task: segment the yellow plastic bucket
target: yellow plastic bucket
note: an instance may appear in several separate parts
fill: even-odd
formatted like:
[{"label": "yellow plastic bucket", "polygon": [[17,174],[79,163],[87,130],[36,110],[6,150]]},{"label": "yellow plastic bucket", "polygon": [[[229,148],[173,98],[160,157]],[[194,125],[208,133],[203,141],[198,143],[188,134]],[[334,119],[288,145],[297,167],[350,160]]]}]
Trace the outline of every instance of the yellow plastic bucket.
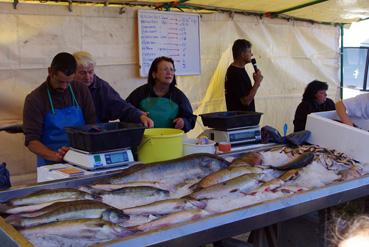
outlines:
[{"label": "yellow plastic bucket", "polygon": [[145,130],[142,141],[138,148],[138,160],[144,163],[148,163],[167,160],[178,158],[183,156],[183,139],[184,131],[176,129],[170,128],[151,128]]}]

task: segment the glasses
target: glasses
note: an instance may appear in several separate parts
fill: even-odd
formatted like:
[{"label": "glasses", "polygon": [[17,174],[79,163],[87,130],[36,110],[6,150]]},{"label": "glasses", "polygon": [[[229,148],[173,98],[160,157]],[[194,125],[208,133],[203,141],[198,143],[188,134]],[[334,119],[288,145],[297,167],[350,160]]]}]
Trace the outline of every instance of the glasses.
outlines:
[{"label": "glasses", "polygon": [[158,70],[160,71],[168,73],[167,72],[175,73],[177,71],[173,68],[162,68],[160,69]]}]

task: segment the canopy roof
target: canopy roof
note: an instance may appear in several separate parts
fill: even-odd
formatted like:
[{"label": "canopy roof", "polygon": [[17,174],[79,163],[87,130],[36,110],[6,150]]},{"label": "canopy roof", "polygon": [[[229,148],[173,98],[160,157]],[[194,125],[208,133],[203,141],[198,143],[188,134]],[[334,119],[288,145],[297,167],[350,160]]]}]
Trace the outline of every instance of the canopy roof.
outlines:
[{"label": "canopy roof", "polygon": [[19,2],[29,2],[54,3],[56,2],[69,4],[69,8],[72,12],[73,4],[87,3],[108,5],[135,6],[149,6],[160,9],[187,11],[203,11],[207,10],[214,11],[224,11],[248,14],[252,14],[274,18],[281,18],[305,20],[322,23],[347,24],[369,18],[369,0],[180,0],[176,1],[152,0],[139,1],[115,0],[0,0],[1,1],[12,1],[15,8]]}]

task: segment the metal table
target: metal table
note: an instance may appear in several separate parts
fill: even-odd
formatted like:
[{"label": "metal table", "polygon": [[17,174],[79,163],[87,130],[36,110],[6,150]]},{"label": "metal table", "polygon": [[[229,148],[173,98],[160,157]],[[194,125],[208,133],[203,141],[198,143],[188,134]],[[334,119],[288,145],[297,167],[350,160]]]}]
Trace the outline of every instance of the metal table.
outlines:
[{"label": "metal table", "polygon": [[[182,224],[161,229],[157,231],[136,234],[125,238],[114,240],[103,244],[100,246],[196,246],[230,237],[279,222],[294,218],[308,213],[326,208],[348,201],[363,197],[369,194],[369,175],[352,180],[336,183],[325,187],[300,193],[295,194],[288,197],[277,199],[224,213],[210,216],[199,220],[188,222]],[[109,177],[116,172],[79,178],[62,180],[23,187],[9,189],[0,193],[0,200],[5,201],[11,198],[27,194],[36,190],[67,187],[76,187],[85,184],[91,183],[100,178]],[[25,246],[26,240],[9,225],[3,224],[0,216],[0,240],[3,246],[16,246],[20,245]]]}]

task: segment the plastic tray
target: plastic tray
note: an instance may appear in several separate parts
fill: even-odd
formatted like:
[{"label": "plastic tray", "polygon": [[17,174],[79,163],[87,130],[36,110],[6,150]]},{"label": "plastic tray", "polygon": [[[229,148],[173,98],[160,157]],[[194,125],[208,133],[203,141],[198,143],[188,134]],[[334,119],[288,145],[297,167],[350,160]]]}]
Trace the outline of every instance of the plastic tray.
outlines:
[{"label": "plastic tray", "polygon": [[114,122],[110,123],[104,123],[100,124],[86,125],[74,127],[69,127],[65,128],[68,135],[70,147],[92,153],[95,153],[110,150],[125,148],[132,148],[137,147],[140,143],[145,129],[142,125],[138,124],[119,122]]},{"label": "plastic tray", "polygon": [[257,112],[239,111],[230,111],[228,112],[216,112],[204,114],[200,115],[202,119],[203,124],[208,127],[220,130],[226,130],[236,128],[248,127],[252,126],[256,126],[259,124],[262,113]]}]

